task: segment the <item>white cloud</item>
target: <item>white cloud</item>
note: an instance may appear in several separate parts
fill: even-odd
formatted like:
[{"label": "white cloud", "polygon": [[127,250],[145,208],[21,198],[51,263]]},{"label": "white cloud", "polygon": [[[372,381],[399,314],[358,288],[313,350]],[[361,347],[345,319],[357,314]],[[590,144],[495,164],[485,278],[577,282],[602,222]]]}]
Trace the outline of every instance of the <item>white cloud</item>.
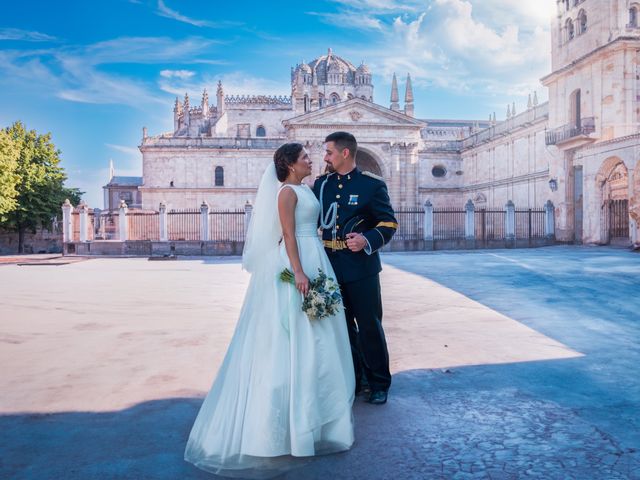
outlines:
[{"label": "white cloud", "polygon": [[195,75],[195,71],[186,70],[161,70],[159,75],[165,78],[174,78],[187,79],[192,77]]},{"label": "white cloud", "polygon": [[163,0],[158,0],[156,13],[160,16],[172,19],[184,23],[199,27],[219,28],[243,25],[239,22],[230,22],[226,21],[220,22],[211,22],[213,21],[195,19],[179,13],[179,12],[168,7]]},{"label": "white cloud", "polygon": [[289,82],[281,82],[259,77],[251,76],[243,72],[234,72],[226,73],[220,76],[206,76],[202,78],[197,82],[186,81],[182,79],[168,78],[164,78],[159,81],[159,86],[161,90],[174,95],[181,96],[188,92],[192,100],[192,105],[196,100],[199,102],[201,94],[205,88],[210,92],[210,100],[215,94],[218,81],[222,81],[224,91],[226,95],[291,95],[291,88]]},{"label": "white cloud", "polygon": [[105,143],[105,146],[122,153],[124,153],[131,157],[138,158],[140,157],[141,153],[137,147],[133,147],[115,144]]},{"label": "white cloud", "polygon": [[35,31],[30,31],[14,28],[2,28],[0,31],[0,40],[17,40],[35,42],[46,42],[58,40],[55,37],[39,32]]},{"label": "white cloud", "polygon": [[[385,10],[378,0],[333,0],[350,15],[362,15],[379,20],[380,29],[368,49],[355,51],[354,54],[367,58],[374,74],[382,75],[388,83],[394,71],[403,77],[409,71],[417,88],[434,86],[458,93],[488,96],[525,96],[534,89],[540,89],[539,78],[550,70],[550,19],[555,7],[554,0],[540,0],[536,2],[514,2],[510,0],[434,0],[419,5],[415,2],[389,3]],[[349,28],[348,21],[343,27]]]},{"label": "white cloud", "polygon": [[373,16],[355,13],[329,13],[307,12],[308,15],[318,16],[326,23],[342,27],[347,25],[351,28],[362,30],[382,30],[382,22]]},{"label": "white cloud", "polygon": [[[175,62],[184,63],[186,58],[192,63],[216,61],[209,58],[210,47],[220,42],[199,37],[190,37],[180,40],[163,37],[122,37],[87,45],[63,46],[55,48],[36,50],[0,50],[0,82],[27,85],[69,101],[84,103],[103,104],[120,104],[139,107],[165,102],[152,84],[137,77],[103,71],[102,66],[125,63],[169,64]],[[177,72],[175,78],[189,78],[189,70],[177,70],[163,69],[167,72]]]}]

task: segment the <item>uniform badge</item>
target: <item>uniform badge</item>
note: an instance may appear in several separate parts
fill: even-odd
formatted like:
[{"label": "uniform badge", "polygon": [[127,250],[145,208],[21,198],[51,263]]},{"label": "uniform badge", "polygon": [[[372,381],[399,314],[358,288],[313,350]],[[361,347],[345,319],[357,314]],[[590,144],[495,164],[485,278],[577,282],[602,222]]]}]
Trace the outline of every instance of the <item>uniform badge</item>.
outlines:
[{"label": "uniform badge", "polygon": [[350,195],[349,198],[348,205],[358,205],[358,199],[359,195]]}]

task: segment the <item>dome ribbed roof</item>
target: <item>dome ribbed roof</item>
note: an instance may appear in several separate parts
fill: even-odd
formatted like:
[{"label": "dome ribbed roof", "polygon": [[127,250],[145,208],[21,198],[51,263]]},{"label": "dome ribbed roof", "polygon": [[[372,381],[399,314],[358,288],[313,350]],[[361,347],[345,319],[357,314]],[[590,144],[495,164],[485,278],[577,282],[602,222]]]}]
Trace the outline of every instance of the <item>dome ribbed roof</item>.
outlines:
[{"label": "dome ribbed roof", "polygon": [[351,79],[356,74],[356,69],[352,63],[334,54],[331,49],[329,49],[327,55],[321,56],[309,63],[309,65],[318,75],[320,81],[325,83],[327,73],[339,73],[348,74]]},{"label": "dome ribbed roof", "polygon": [[363,62],[357,69],[357,73],[362,74],[369,74],[371,73],[369,67]]}]

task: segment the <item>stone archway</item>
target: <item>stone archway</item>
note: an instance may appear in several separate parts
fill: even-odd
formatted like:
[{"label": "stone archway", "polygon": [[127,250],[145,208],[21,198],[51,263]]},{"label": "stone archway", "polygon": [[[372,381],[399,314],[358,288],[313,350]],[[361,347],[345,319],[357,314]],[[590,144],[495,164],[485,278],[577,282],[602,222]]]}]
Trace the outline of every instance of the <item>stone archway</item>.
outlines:
[{"label": "stone archway", "polygon": [[606,244],[610,243],[627,244],[629,240],[629,203],[628,184],[629,180],[628,169],[622,160],[617,157],[610,157],[603,162],[596,177],[596,190],[600,196],[600,220],[601,242]]},{"label": "stone archway", "polygon": [[365,150],[359,148],[356,156],[356,165],[360,171],[368,171],[372,173],[381,177],[384,176],[381,168],[378,162],[373,155]]}]

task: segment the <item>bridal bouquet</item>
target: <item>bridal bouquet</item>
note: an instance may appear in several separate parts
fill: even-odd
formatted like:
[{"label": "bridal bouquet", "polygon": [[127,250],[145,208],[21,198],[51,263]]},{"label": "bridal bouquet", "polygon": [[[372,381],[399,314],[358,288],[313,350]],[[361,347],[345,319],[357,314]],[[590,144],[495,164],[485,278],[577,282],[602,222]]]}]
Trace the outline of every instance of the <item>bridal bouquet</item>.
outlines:
[{"label": "bridal bouquet", "polygon": [[[342,306],[342,299],[338,283],[332,278],[327,276],[322,269],[318,269],[319,275],[314,279],[310,281],[308,294],[304,298],[302,305],[302,311],[312,320],[316,320],[335,315]],[[295,285],[295,275],[288,269],[284,269],[280,274],[280,280]]]}]

